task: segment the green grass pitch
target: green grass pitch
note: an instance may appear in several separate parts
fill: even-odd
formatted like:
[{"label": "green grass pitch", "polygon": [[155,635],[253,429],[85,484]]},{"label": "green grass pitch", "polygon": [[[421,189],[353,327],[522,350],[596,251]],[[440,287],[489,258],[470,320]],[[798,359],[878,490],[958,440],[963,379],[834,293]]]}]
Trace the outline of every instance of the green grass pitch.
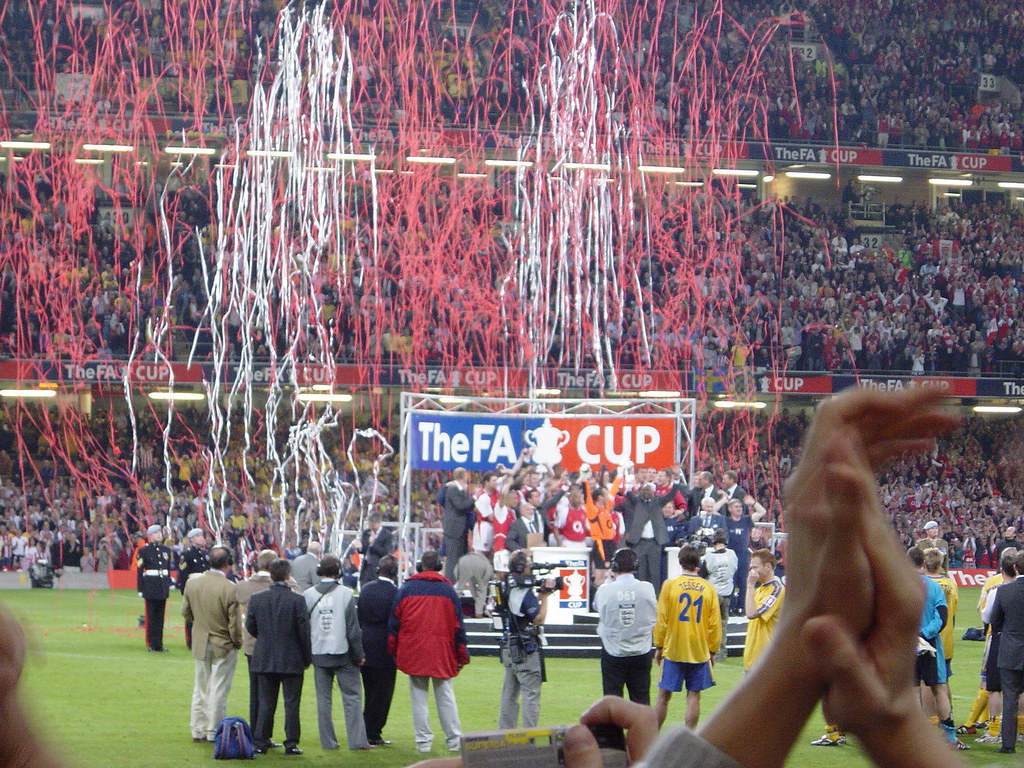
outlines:
[{"label": "green grass pitch", "polygon": [[[147,654],[137,621],[143,602],[129,591],[7,591],[0,598],[26,626],[31,648],[23,689],[36,722],[69,765],[84,768],[185,768],[214,765],[211,746],[192,744],[188,727],[193,665],[184,643],[179,599],[175,595],[168,604],[167,654]],[[414,750],[407,679],[400,674],[386,735],[395,745],[371,752],[327,751],[320,749],[316,731],[315,698],[311,673],[306,676],[302,709],[302,757],[268,755],[257,760],[267,766],[300,765],[354,768],[409,765],[422,757]],[[598,661],[550,659],[542,701],[543,724],[573,723],[584,709],[601,695]],[[476,658],[454,683],[464,732],[495,728],[502,672],[495,658]],[[822,732],[823,722],[818,712],[805,731],[790,761],[790,766],[867,766],[854,745],[823,749],[808,744]],[[977,689],[982,643],[958,640],[954,660],[954,714],[958,725],[966,715]],[[717,686],[704,694],[702,714],[706,717],[742,677],[740,661],[734,658],[717,667]],[[248,681],[244,658],[239,663],[229,701],[229,714],[248,717]],[[974,737],[964,737],[973,748],[962,755],[969,765],[1012,764],[1012,759],[995,754],[997,745],[974,744]],[[978,589],[961,589],[958,637],[966,626],[981,626],[975,610]],[[736,738],[757,738],[758,730],[772,727],[770,706],[762,719]],[[436,756],[448,756],[431,704]],[[681,722],[685,702],[678,695],[670,708],[669,723]],[[337,693],[335,697],[336,727],[344,744],[344,725]],[[274,738],[284,737],[280,705]]]}]

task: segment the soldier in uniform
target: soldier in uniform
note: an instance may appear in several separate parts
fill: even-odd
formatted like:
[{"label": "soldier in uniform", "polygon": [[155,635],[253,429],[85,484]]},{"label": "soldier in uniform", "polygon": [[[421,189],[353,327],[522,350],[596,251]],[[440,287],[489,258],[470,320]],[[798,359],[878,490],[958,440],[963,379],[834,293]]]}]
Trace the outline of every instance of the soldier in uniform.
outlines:
[{"label": "soldier in uniform", "polygon": [[171,568],[171,550],[162,544],[163,534],[161,526],[153,524],[147,531],[148,543],[139,550],[137,559],[138,573],[137,579],[139,596],[145,599],[146,633],[147,648],[151,652],[166,652],[163,643],[163,628],[166,604],[169,595],[172,582],[170,574]]},{"label": "soldier in uniform", "polygon": [[[177,581],[177,587],[183,595],[188,580],[192,575],[203,573],[210,569],[210,565],[203,531],[199,528],[194,528],[187,533],[186,538],[191,544],[183,550],[180,558]],[[191,637],[192,621],[185,621],[185,634],[186,646],[191,649]]]}]

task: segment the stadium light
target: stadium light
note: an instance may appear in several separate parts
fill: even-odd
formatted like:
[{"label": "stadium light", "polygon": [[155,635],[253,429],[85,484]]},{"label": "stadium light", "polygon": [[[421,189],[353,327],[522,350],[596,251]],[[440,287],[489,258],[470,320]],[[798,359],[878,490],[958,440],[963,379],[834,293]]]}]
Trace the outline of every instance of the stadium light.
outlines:
[{"label": "stadium light", "polygon": [[647,391],[641,391],[639,394],[644,397],[655,398],[676,398],[680,397],[682,393],[680,391],[658,390],[651,390]]},{"label": "stadium light", "polygon": [[639,165],[638,168],[639,172],[662,174],[672,174],[685,173],[688,169],[685,168],[666,166]]},{"label": "stadium light", "polygon": [[587,170],[608,172],[612,169],[609,163],[594,163],[572,162],[564,162],[562,165],[563,168],[569,170]]},{"label": "stadium light", "polygon": [[321,392],[329,392],[333,390],[333,385],[329,384],[315,384],[310,388],[314,391]]},{"label": "stadium light", "polygon": [[54,389],[1,389],[0,396],[16,398],[50,398],[55,397],[57,393]]},{"label": "stadium light", "polygon": [[94,165],[101,165],[104,161],[100,158],[75,158],[73,162],[77,164]]},{"label": "stadium light", "polygon": [[827,172],[803,171],[787,171],[785,175],[790,178],[824,180],[832,178],[832,174]]},{"label": "stadium light", "polygon": [[134,146],[130,145],[106,144],[85,143],[87,144],[83,144],[83,149],[92,151],[124,153],[134,151]]},{"label": "stadium light", "polygon": [[752,169],[724,168],[712,168],[712,174],[720,176],[753,177],[758,176],[760,172],[757,170]]},{"label": "stadium light", "polygon": [[900,183],[904,180],[902,176],[874,175],[868,174],[862,174],[857,176],[859,181],[885,183]]},{"label": "stadium light", "polygon": [[22,141],[18,140],[8,140],[6,141],[0,141],[0,147],[8,149],[51,149],[51,142]]},{"label": "stadium light", "polygon": [[332,152],[327,154],[327,159],[336,160],[357,162],[362,161],[371,162],[376,160],[376,155],[371,153]]},{"label": "stadium light", "polygon": [[679,186],[694,187],[700,187],[704,185],[704,182],[700,181],[675,181],[673,183]]},{"label": "stadium light", "polygon": [[496,159],[487,159],[483,161],[485,165],[492,167],[523,168],[531,168],[535,164],[531,161]]},{"label": "stadium light", "polygon": [[994,406],[978,405],[973,407],[973,410],[978,413],[1001,414],[1019,414],[1024,408],[1017,406]]},{"label": "stadium light", "polygon": [[998,187],[1008,189],[1024,189],[1024,182],[998,182],[997,185]]},{"label": "stadium light", "polygon": [[237,165],[232,163],[217,163],[214,167],[218,169],[232,169],[237,168]]},{"label": "stadium light", "polygon": [[762,181],[765,183],[769,183],[775,180],[775,176],[771,174],[769,174],[762,177]]},{"label": "stadium light", "polygon": [[470,179],[474,179],[487,178],[488,174],[484,173],[460,172],[456,174],[458,178]]},{"label": "stadium light", "polygon": [[719,408],[736,409],[762,409],[766,407],[766,403],[759,401],[743,401],[719,400],[714,403],[715,406]]},{"label": "stadium light", "polygon": [[332,403],[351,402],[353,398],[352,394],[320,392],[298,392],[295,399],[301,402],[321,402]]},{"label": "stadium light", "polygon": [[204,155],[206,156],[213,155],[217,152],[214,148],[204,147],[191,147],[171,145],[164,148],[164,152],[168,154],[183,155]]},{"label": "stadium light", "polygon": [[743,189],[757,189],[757,184],[742,183],[738,183],[736,187]]},{"label": "stadium light", "polygon": [[552,388],[537,388],[532,391],[532,397],[551,397],[560,395],[562,393],[562,389]]},{"label": "stadium light", "polygon": [[276,158],[290,158],[294,157],[294,152],[281,150],[268,150],[250,149],[246,151],[247,156],[253,157]]},{"label": "stadium light", "polygon": [[452,157],[438,156],[407,156],[405,161],[412,163],[426,164],[449,165],[455,164],[456,158]]},{"label": "stadium light", "polygon": [[937,178],[929,178],[927,183],[937,186],[958,186],[965,187],[973,185],[973,181],[969,179]]},{"label": "stadium light", "polygon": [[151,399],[165,401],[201,401],[206,399],[205,394],[196,392],[153,391],[146,394]]}]

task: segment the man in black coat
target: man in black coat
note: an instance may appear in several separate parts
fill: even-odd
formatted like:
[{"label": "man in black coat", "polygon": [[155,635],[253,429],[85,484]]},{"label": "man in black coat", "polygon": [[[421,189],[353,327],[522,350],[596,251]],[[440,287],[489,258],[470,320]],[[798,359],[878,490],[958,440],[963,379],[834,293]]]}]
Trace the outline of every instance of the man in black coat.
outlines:
[{"label": "man in black coat", "polygon": [[997,752],[1005,754],[1014,753],[1017,736],[1018,699],[1024,690],[1024,578],[1024,552],[1017,556],[1016,564],[1017,580],[997,587],[991,619],[993,633],[999,632],[998,664],[1002,691],[1002,713],[1001,736],[1002,746]]},{"label": "man in black coat", "polygon": [[381,514],[375,512],[368,515],[368,528],[361,533],[360,550],[362,557],[359,579],[360,587],[376,579],[378,563],[382,557],[391,553],[394,549],[392,531],[383,527]]},{"label": "man in black coat", "polygon": [[685,492],[684,487],[677,482],[668,489],[666,493],[656,496],[654,483],[646,483],[638,490],[630,493],[615,507],[622,512],[626,531],[625,537],[627,546],[635,551],[638,557],[638,564],[636,578],[652,583],[658,592],[662,582],[662,547],[668,543],[668,532],[664,517],[661,511],[665,504],[674,499],[677,493]]},{"label": "man in black coat", "polygon": [[[694,487],[688,492],[689,504],[689,515],[693,517],[701,512],[703,499],[708,498],[715,502],[721,501],[724,497],[723,492],[714,486],[714,479],[711,473],[706,471],[702,471],[695,474],[694,479]],[[682,492],[687,495],[686,491]]]},{"label": "man in black coat", "polygon": [[279,690],[283,688],[285,711],[285,754],[294,755],[303,754],[298,745],[300,734],[299,712],[304,670],[312,664],[310,626],[304,597],[292,591],[287,582],[291,572],[290,562],[278,558],[270,566],[271,585],[266,591],[254,593],[250,599],[245,627],[256,640],[252,658],[252,668],[258,677],[259,713],[254,735],[254,748],[257,753],[264,754],[271,745],[271,737]]},{"label": "man in black coat", "polygon": [[395,687],[396,667],[394,659],[388,652],[388,625],[395,596],[397,592],[397,560],[391,555],[383,555],[377,563],[375,580],[368,583],[360,591],[357,607],[357,613],[362,632],[362,639],[365,661],[360,668],[363,684],[365,700],[363,711],[367,737],[369,744],[378,746],[392,744],[383,738],[382,731],[387,721]]},{"label": "man in black coat", "polygon": [[467,515],[472,512],[475,505],[475,499],[469,488],[469,472],[463,468],[456,468],[452,474],[452,480],[445,485],[440,495],[442,510],[442,525],[444,541],[445,567],[444,574],[453,584],[455,580],[454,572],[457,562],[467,551],[467,533],[473,526],[467,524]]}]

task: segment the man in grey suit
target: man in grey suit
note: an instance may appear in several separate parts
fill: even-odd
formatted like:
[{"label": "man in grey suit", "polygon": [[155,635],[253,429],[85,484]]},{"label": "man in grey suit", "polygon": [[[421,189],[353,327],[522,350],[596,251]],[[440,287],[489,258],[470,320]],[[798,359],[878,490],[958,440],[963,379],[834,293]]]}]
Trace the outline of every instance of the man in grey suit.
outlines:
[{"label": "man in grey suit", "polygon": [[463,555],[457,564],[455,572],[456,579],[455,586],[457,592],[461,594],[464,589],[469,589],[474,601],[474,616],[478,618],[483,615],[488,593],[488,584],[495,576],[494,570],[489,560],[482,553],[474,551]]},{"label": "man in grey suit", "polygon": [[1017,577],[1015,581],[998,587],[995,596],[991,619],[993,633],[999,632],[998,664],[1002,691],[1001,747],[998,752],[1004,754],[1014,754],[1017,735],[1018,700],[1024,689],[1024,578],[1024,553],[1017,555],[1016,566]]},{"label": "man in grey suit", "polygon": [[474,510],[475,500],[469,488],[469,472],[463,468],[457,468],[452,473],[452,480],[446,484],[442,492],[442,522],[445,560],[444,575],[452,584],[456,580],[455,569],[459,560],[467,551],[467,536],[472,527],[468,522],[468,515]]},{"label": "man in grey suit", "polygon": [[191,578],[186,582],[183,594],[182,614],[186,621],[192,623],[191,651],[194,658],[194,682],[190,726],[194,742],[212,741],[218,724],[226,715],[227,699],[232,685],[239,649],[242,645],[240,611],[235,587],[226,577],[232,563],[231,553],[226,547],[213,547],[209,554],[210,570]]},{"label": "man in grey suit", "polygon": [[654,483],[646,483],[637,491],[629,493],[615,508],[622,512],[626,531],[626,545],[637,553],[638,561],[636,575],[638,579],[652,583],[658,592],[662,583],[662,547],[668,543],[668,533],[664,517],[661,513],[662,506],[675,498],[676,494],[685,492],[685,488],[677,482],[662,495],[656,496]]},{"label": "man in grey suit", "polygon": [[352,589],[340,584],[341,562],[337,556],[328,553],[321,559],[319,571],[322,580],[303,594],[310,618],[314,674],[317,699],[318,723],[321,746],[325,749],[337,749],[339,745],[335,732],[332,714],[332,692],[335,679],[341,692],[346,725],[347,745],[350,750],[374,749],[367,739],[361,704],[362,696],[359,667],[363,665],[365,658],[362,646],[362,636]]},{"label": "man in grey suit", "polygon": [[304,592],[319,582],[319,578],[316,574],[322,552],[322,544],[318,541],[309,541],[306,553],[298,557],[291,563],[292,569],[292,576],[298,585],[300,592]]}]

